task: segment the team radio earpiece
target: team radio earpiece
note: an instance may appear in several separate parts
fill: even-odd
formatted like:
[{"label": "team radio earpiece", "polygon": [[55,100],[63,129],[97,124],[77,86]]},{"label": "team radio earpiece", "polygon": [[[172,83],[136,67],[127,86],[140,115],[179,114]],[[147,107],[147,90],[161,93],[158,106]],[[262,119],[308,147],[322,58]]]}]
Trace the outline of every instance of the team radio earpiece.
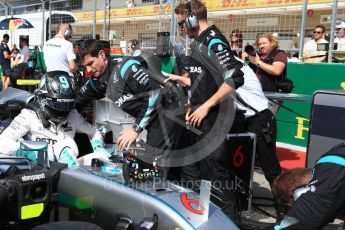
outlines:
[{"label": "team radio earpiece", "polygon": [[198,29],[199,25],[198,19],[194,10],[192,10],[191,1],[188,1],[185,6],[186,17],[185,22],[186,27],[192,30]]}]

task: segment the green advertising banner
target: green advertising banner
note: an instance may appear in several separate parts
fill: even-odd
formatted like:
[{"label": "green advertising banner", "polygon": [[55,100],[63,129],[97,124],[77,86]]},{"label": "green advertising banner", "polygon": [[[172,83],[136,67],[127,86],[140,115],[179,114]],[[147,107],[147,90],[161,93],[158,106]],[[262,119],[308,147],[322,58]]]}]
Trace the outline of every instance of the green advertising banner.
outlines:
[{"label": "green advertising banner", "polygon": [[[344,75],[345,71],[345,64],[309,63],[288,63],[287,70],[287,75],[289,79],[293,80],[295,87],[292,93],[308,95],[312,96],[316,90],[327,89],[345,90],[345,79]],[[311,106],[311,102],[295,102],[287,101],[282,104],[295,112],[288,111],[287,109],[281,108],[277,114],[278,134],[278,141],[303,147],[307,146]]]}]

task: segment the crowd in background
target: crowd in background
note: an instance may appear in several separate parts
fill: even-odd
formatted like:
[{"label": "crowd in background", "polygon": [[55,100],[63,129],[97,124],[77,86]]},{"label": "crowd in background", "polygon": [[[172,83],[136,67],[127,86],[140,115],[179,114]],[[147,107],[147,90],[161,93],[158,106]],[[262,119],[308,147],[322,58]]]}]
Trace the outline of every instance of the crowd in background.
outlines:
[{"label": "crowd in background", "polygon": [[0,49],[0,60],[2,71],[2,86],[5,90],[11,83],[11,86],[16,87],[17,85],[16,81],[22,74],[28,66],[28,64],[30,53],[28,45],[28,38],[22,38],[20,42],[20,51],[16,46],[16,44],[14,44],[11,50],[8,46],[9,36],[8,34],[4,34]]},{"label": "crowd in background", "polygon": [[[304,44],[302,62],[312,62],[314,63],[327,62],[327,58],[329,47],[329,36],[326,32],[326,28],[322,25],[317,25],[314,29],[311,39]],[[334,49],[333,58],[332,62],[337,63],[345,63],[345,21],[335,26],[336,35],[334,41]],[[232,48],[236,53],[236,57],[237,56],[243,60],[248,60],[248,54],[244,51],[247,45],[251,46],[253,44],[243,44],[243,33],[238,29],[233,29],[229,36],[229,40]],[[294,58],[298,58],[298,52],[293,51],[291,52],[287,52],[287,57]],[[279,48],[279,43],[278,45],[279,38],[277,33],[270,33],[276,38],[277,44],[277,48]],[[293,49],[298,49],[297,43],[293,43]],[[257,43],[255,42],[254,47],[260,52],[259,48]],[[260,32],[256,37],[260,36]]]}]

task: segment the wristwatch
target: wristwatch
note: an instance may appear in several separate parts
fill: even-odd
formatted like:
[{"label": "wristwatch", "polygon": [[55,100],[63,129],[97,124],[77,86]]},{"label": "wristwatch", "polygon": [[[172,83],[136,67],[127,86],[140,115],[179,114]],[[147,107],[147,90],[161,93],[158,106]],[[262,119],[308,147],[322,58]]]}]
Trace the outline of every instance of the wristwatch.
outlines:
[{"label": "wristwatch", "polygon": [[135,122],[132,126],[133,130],[134,129],[139,135],[140,133],[143,129],[137,124]]},{"label": "wristwatch", "polygon": [[262,62],[261,60],[257,62],[257,65],[259,68],[262,63],[263,65],[263,60]]}]

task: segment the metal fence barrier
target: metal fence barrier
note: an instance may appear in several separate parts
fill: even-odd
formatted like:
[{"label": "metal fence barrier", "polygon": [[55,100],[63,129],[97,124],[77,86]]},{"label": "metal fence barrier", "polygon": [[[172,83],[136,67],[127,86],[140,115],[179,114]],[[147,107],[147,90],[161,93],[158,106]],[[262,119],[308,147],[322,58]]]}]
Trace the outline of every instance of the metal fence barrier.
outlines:
[{"label": "metal fence barrier", "polygon": [[[30,35],[30,44],[42,46],[46,40],[55,35],[58,23],[70,22],[74,30],[73,40],[95,38],[109,40],[114,52],[125,53],[126,41],[133,39],[139,39],[141,49],[156,50],[157,32],[170,32],[170,43],[175,52],[187,52],[189,41],[176,27],[176,17],[174,17],[174,9],[180,1],[174,0],[138,0],[116,1],[107,0],[101,1],[91,0],[87,1],[77,0],[52,0],[48,1],[36,0],[22,1],[13,0],[0,3],[0,18],[10,17],[14,15],[20,17],[30,17],[40,32],[29,30],[8,31],[0,29],[0,36],[5,33],[9,33],[12,38],[10,46],[19,42],[19,35]],[[314,27],[319,24],[326,26],[326,36],[329,40],[330,45],[328,59],[330,63],[334,54],[341,54],[345,52],[334,48],[334,40],[336,36],[336,26],[345,20],[345,0],[319,0],[282,1],[256,0],[231,1],[226,0],[204,0],[208,10],[208,19],[210,23],[219,27],[229,40],[233,30],[240,31],[242,38],[242,46],[254,43],[257,34],[265,32],[274,33],[279,39],[280,48],[287,51],[289,57],[297,57],[301,59],[303,52],[303,44],[312,37]],[[59,16],[59,12],[66,12]]]}]

